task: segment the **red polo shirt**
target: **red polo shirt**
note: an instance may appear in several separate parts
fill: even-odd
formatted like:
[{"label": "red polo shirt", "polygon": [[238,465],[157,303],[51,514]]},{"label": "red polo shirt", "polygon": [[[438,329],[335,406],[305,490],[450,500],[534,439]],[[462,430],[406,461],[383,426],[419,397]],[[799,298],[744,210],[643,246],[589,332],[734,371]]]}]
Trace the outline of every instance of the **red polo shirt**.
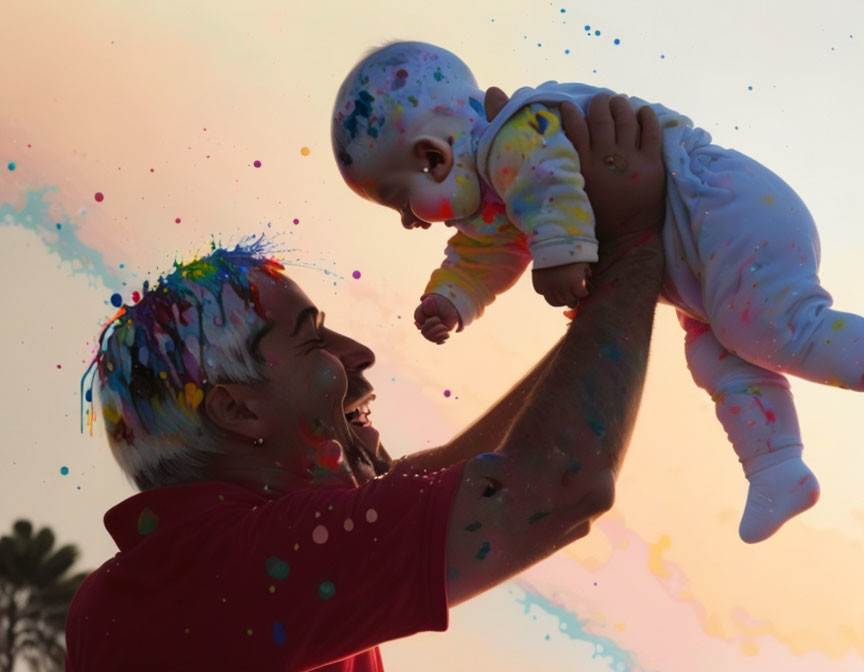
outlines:
[{"label": "red polo shirt", "polygon": [[396,469],[357,488],[309,487],[269,500],[233,483],[212,481],[171,486],[137,494],[107,511],[104,523],[120,551],[86,579],[72,600],[66,621],[67,672],[170,671],[290,672],[320,668],[332,672],[376,672],[383,669],[378,644],[425,630],[445,631],[448,624],[445,555],[448,516],[462,473],[462,462],[434,474],[410,477]]}]

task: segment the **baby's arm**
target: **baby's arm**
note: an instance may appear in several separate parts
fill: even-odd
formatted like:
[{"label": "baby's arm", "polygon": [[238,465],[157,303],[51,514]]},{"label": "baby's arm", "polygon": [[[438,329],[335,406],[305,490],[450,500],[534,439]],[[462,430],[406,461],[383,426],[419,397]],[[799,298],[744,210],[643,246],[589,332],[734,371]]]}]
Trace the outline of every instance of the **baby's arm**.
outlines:
[{"label": "baby's arm", "polygon": [[[514,284],[531,260],[531,256],[519,231],[505,222],[491,234],[470,236],[460,231],[449,240],[445,252],[445,259],[439,268],[433,272],[420,302],[433,293],[452,303],[459,315],[459,325],[457,331],[461,331],[483,313],[485,307],[493,302],[496,296]],[[415,316],[419,329],[423,327],[423,312],[419,311]],[[500,215],[496,220],[505,221]]]},{"label": "baby's arm", "polygon": [[597,261],[597,243],[594,230],[594,215],[584,188],[585,183],[581,173],[578,153],[562,129],[559,114],[540,104],[532,104],[519,111],[506,123],[495,137],[489,156],[488,173],[494,187],[505,203],[509,220],[527,236],[534,261],[534,287],[553,305],[571,304],[586,294],[583,282],[589,275],[587,263]]}]

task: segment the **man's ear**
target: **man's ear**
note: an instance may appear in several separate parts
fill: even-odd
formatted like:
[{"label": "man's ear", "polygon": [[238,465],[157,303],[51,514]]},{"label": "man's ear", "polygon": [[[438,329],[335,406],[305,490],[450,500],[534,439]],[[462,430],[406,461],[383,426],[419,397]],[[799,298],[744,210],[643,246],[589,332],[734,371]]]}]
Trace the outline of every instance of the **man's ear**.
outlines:
[{"label": "man's ear", "polygon": [[209,419],[220,428],[231,434],[238,435],[253,440],[263,436],[263,422],[250,408],[247,402],[250,396],[249,386],[241,383],[215,384],[207,393],[204,401],[205,411]]},{"label": "man's ear", "polygon": [[450,172],[453,166],[454,156],[453,149],[450,143],[434,136],[422,136],[413,143],[413,154],[424,172],[428,172],[436,182],[442,182]]}]

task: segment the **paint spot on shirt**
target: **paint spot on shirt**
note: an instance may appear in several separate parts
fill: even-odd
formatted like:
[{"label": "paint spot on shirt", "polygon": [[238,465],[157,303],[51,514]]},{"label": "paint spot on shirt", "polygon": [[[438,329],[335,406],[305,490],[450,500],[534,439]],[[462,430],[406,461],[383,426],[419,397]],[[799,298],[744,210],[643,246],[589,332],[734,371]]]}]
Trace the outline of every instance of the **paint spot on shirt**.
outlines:
[{"label": "paint spot on shirt", "polygon": [[262,165],[260,160],[256,160],[253,162],[253,166],[256,168],[260,168],[261,166]]},{"label": "paint spot on shirt", "polygon": [[318,544],[322,544],[326,543],[329,537],[329,533],[325,526],[319,525],[313,530],[312,537],[313,541]]},{"label": "paint spot on shirt", "polygon": [[349,532],[353,530],[354,528],[354,524],[352,519],[349,518],[344,521],[343,526],[344,530]]},{"label": "paint spot on shirt", "polygon": [[62,466],[60,470],[60,473],[65,476],[66,474],[67,476],[69,472],[69,468],[66,466]]},{"label": "paint spot on shirt", "polygon": [[352,277],[355,279],[359,279],[361,276],[361,272],[358,270],[354,270],[352,274]]},{"label": "paint spot on shirt", "polygon": [[280,645],[284,644],[287,640],[287,634],[286,630],[284,626],[281,622],[277,621],[272,624],[272,633],[273,639],[275,643]]},{"label": "paint spot on shirt", "polygon": [[280,581],[288,577],[290,573],[290,565],[286,562],[277,556],[272,556],[266,559],[266,567],[268,575]]},{"label": "paint spot on shirt", "polygon": [[443,392],[443,396],[449,398],[451,395],[451,390],[447,389],[446,388]]},{"label": "paint spot on shirt", "polygon": [[481,528],[482,524],[478,521],[474,521],[468,525],[464,528],[467,531],[472,532],[477,530]]},{"label": "paint spot on shirt", "polygon": [[7,167],[9,171],[14,171],[16,168],[16,163],[14,162],[9,162]]},{"label": "paint spot on shirt", "polygon": [[837,319],[839,320],[835,320],[832,324],[832,330],[838,330],[842,329],[845,325],[845,321],[841,319]]},{"label": "paint spot on shirt", "polygon": [[94,198],[97,202],[101,202],[104,200],[104,196],[102,192],[96,192],[94,196]]},{"label": "paint spot on shirt", "polygon": [[300,152],[302,156],[309,156],[311,151],[309,147],[308,146],[305,146],[301,147]]},{"label": "paint spot on shirt", "polygon": [[324,600],[328,600],[332,598],[335,593],[335,585],[330,581],[323,581],[319,586],[318,591],[318,595],[320,599]]},{"label": "paint spot on shirt", "polygon": [[110,297],[110,301],[113,306],[119,308],[122,304],[122,297],[119,293],[115,293]]},{"label": "paint spot on shirt", "polygon": [[366,518],[367,522],[372,523],[376,522],[378,518],[378,515],[376,510],[369,508],[366,513]]},{"label": "paint spot on shirt", "polygon": [[139,515],[137,523],[138,534],[142,536],[152,533],[157,528],[159,521],[159,517],[151,510],[145,507]]},{"label": "paint spot on shirt", "polygon": [[487,556],[490,550],[490,543],[487,541],[483,541],[481,546],[476,555],[475,558],[479,560],[484,560]]}]

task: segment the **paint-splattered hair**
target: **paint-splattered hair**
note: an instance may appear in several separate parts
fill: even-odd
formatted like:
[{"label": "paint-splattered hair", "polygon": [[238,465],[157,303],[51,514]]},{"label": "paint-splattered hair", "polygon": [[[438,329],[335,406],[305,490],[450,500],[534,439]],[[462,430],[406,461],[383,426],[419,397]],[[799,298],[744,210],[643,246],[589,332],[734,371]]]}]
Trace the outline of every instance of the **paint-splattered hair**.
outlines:
[{"label": "paint-splattered hair", "polygon": [[341,172],[347,179],[355,162],[364,155],[370,154],[379,144],[387,141],[395,133],[404,133],[406,125],[414,111],[431,109],[451,115],[459,105],[470,104],[482,114],[482,93],[479,100],[470,94],[477,91],[477,83],[469,67],[454,54],[437,46],[420,42],[392,42],[369,52],[355,65],[342,84],[336,98],[331,125],[331,134],[334,153]]},{"label": "paint-splattered hair", "polygon": [[209,454],[224,453],[220,445],[221,431],[207,418],[202,401],[212,384],[228,382],[250,382],[266,379],[265,366],[256,348],[267,327],[251,271],[256,269],[274,275],[285,267],[268,257],[261,239],[228,249],[214,247],[209,255],[185,264],[176,263],[173,272],[161,278],[153,289],[147,286],[138,304],[123,307],[100,335],[100,348],[94,360],[99,396],[111,451],[127,478],[140,490],[203,479],[202,467],[207,464]]}]

